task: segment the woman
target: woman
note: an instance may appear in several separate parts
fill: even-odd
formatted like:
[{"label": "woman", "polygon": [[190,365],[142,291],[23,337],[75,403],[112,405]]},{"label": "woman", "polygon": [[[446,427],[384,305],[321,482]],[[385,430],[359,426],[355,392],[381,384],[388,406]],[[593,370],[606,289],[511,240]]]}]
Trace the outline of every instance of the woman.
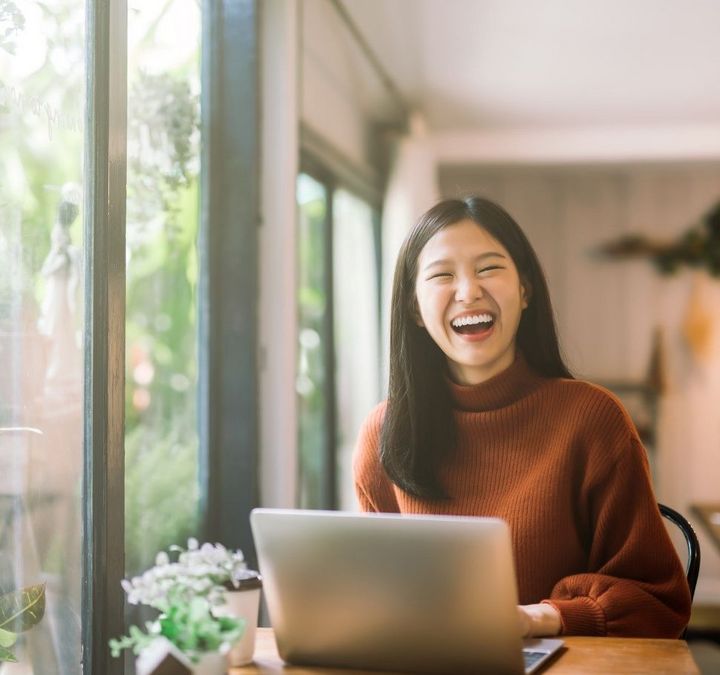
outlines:
[{"label": "woman", "polygon": [[425,213],[404,241],[397,263],[392,297],[389,396],[369,416],[361,431],[354,460],[356,490],[362,508],[367,511],[503,517],[510,525],[516,564],[522,631],[526,637],[565,634],[660,637],[679,637],[690,616],[690,594],[682,567],[662,523],[651,485],[645,451],[626,411],[612,394],[597,386],[573,379],[560,354],[546,281],[534,251],[517,223],[498,204],[475,197],[441,202]]}]

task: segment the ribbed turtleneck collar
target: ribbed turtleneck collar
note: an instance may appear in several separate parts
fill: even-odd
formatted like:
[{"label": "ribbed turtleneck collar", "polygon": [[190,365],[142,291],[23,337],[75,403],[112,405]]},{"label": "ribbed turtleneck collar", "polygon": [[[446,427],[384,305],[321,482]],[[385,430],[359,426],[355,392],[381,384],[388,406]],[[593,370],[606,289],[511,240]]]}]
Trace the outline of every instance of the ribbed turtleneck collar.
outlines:
[{"label": "ribbed turtleneck collar", "polygon": [[497,409],[510,405],[528,394],[539,386],[543,378],[532,370],[521,353],[517,352],[514,362],[505,370],[488,380],[477,385],[464,386],[454,383],[448,376],[447,380],[455,407],[461,410],[471,412],[479,412]]}]

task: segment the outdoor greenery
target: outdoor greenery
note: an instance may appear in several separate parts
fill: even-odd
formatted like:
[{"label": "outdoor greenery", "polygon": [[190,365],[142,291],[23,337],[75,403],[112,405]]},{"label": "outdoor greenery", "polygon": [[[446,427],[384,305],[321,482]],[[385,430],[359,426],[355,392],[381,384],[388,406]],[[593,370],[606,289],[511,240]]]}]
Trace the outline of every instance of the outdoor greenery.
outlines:
[{"label": "outdoor greenery", "polygon": [[147,566],[156,552],[197,532],[198,520],[196,379],[197,329],[196,319],[199,147],[199,37],[171,61],[158,66],[157,52],[168,37],[168,26],[177,25],[176,11],[187,11],[188,3],[181,0],[156,0],[131,13],[129,73],[127,209],[127,297],[126,320],[127,368],[126,403],[126,569],[131,574]]},{"label": "outdoor greenery", "polygon": [[[83,62],[82,44],[69,37],[83,21],[82,4],[78,12],[77,2],[54,2],[52,8],[45,8],[45,43],[36,45],[37,56],[34,63],[23,64],[20,83],[12,74],[0,73],[0,249],[4,259],[16,263],[0,266],[0,321],[7,320],[12,303],[10,295],[20,290],[27,310],[36,312],[42,296],[43,282],[38,272],[50,247],[50,236],[63,184],[81,183],[82,137],[80,130],[82,116]],[[27,28],[26,6],[7,0],[0,0],[0,50],[20,60],[17,42]],[[82,218],[73,224],[72,234],[75,242],[81,241]]]},{"label": "outdoor greenery", "polygon": [[[196,319],[199,141],[199,6],[186,0],[150,0],[130,9],[128,138],[127,245],[126,529],[128,571],[147,565],[154,551],[187,538],[197,528]],[[85,59],[81,29],[85,19],[85,3],[72,0],[37,3],[0,0],[0,57],[11,58],[19,73],[0,69],[0,255],[10,263],[0,266],[0,333],[11,334],[19,325],[26,334],[24,351],[29,365],[39,370],[34,387],[42,387],[42,354],[33,351],[43,340],[36,338],[46,283],[40,271],[50,248],[50,233],[65,191],[74,185],[79,193],[83,184]],[[188,22],[198,39],[173,52],[159,42],[182,38],[168,31],[177,22],[176,11],[193,11],[196,22]],[[73,247],[83,249],[83,209],[69,229]],[[0,423],[9,422],[14,409],[1,403],[15,400],[0,382]],[[83,319],[82,291],[80,287],[76,311],[79,342]],[[157,51],[174,56],[172,61],[158,65]],[[30,33],[34,47],[29,53],[21,38]],[[79,495],[81,475],[79,470],[74,492]],[[80,447],[66,450],[76,454],[81,466]]]},{"label": "outdoor greenery", "polygon": [[[74,382],[46,384],[50,346],[43,329],[43,302],[48,298],[48,279],[41,270],[51,248],[51,232],[58,217],[61,202],[66,201],[63,215],[73,247],[82,247],[83,213],[72,219],[68,211],[82,185],[85,68],[84,63],[84,37],[85,3],[73,0],[47,2],[0,0],[0,262],[0,426],[39,429],[17,435],[6,444],[4,435],[0,481],[3,495],[0,534],[0,592],[7,591],[0,599],[0,661],[19,659],[38,668],[80,661],[80,630],[75,623],[58,619],[80,614],[81,511],[78,502],[82,480],[82,436],[81,371]],[[44,617],[46,585],[47,581],[48,615],[36,629],[32,643],[22,637]],[[75,305],[76,328],[82,328],[83,301],[78,293]],[[49,637],[52,632],[64,646],[57,651]]]},{"label": "outdoor greenery", "polygon": [[296,388],[298,396],[298,430],[300,506],[307,508],[320,508],[329,506],[323,500],[324,452],[327,442],[326,436],[325,351],[328,347],[322,341],[324,317],[326,310],[325,277],[328,272],[324,266],[326,240],[324,231],[327,214],[327,195],[324,187],[307,174],[298,176],[297,187],[299,207],[298,258],[298,359]]}]

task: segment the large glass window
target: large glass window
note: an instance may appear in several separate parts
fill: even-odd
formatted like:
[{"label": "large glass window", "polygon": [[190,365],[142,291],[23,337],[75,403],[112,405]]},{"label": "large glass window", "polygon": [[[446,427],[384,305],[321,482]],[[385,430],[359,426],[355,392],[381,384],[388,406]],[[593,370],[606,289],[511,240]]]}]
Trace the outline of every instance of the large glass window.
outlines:
[{"label": "large glass window", "polygon": [[[122,661],[110,659],[107,638],[120,633],[122,592],[119,582],[124,553],[128,575],[151,565],[156,551],[193,535],[200,536],[198,469],[198,254],[200,46],[202,29],[208,35],[206,81],[222,84],[222,96],[213,98],[213,114],[222,109],[224,119],[256,119],[256,2],[236,2],[244,11],[225,14],[221,6],[189,0],[0,0],[0,595],[33,586],[45,594],[45,616],[11,646],[7,633],[0,634],[0,672],[15,675],[104,675],[121,671]],[[205,202],[213,216],[205,241],[222,250],[216,261],[234,265],[238,251],[223,248],[226,223],[255,229],[257,214],[233,211],[204,185]],[[256,174],[255,152],[239,153],[248,146],[223,129],[224,145],[216,143],[204,159],[215,167],[231,164],[230,180]],[[216,386],[203,394],[205,408],[235,408],[242,395]],[[239,350],[254,354],[254,336],[236,338],[235,325],[217,322],[213,345],[232,337]],[[207,485],[217,478],[218,441],[203,451]],[[238,74],[228,53],[233,49],[249,67]],[[125,539],[123,543],[122,463],[125,458]],[[125,406],[122,400],[122,347],[126,348]],[[122,279],[126,279],[126,324],[122,320]],[[215,512],[229,511],[225,492]],[[237,478],[254,488],[254,473]],[[123,109],[127,71],[127,129]],[[254,199],[254,182],[241,194]],[[127,8],[127,62],[123,12]],[[124,174],[127,130],[127,183]]]},{"label": "large glass window", "polygon": [[31,631],[22,633],[11,649],[18,660],[17,673],[80,673],[81,595],[81,495],[83,460],[83,278],[82,261],[83,143],[85,108],[85,0],[55,0],[51,3],[28,0],[0,0],[0,594],[44,583],[46,598],[45,618]]},{"label": "large glass window", "polygon": [[201,18],[199,3],[186,0],[133,0],[129,3],[128,42],[127,296],[126,361],[126,569],[132,575],[152,564],[157,551],[197,533],[198,521],[197,340],[197,263],[199,146],[199,75]]},{"label": "large glass window", "polygon": [[330,183],[304,173],[298,177],[297,194],[299,208],[298,245],[299,294],[297,391],[298,395],[299,497],[300,506],[308,508],[335,508],[352,509],[356,507],[351,470],[352,451],[362,422],[379,397],[380,389],[377,228],[377,213],[367,202],[345,189],[334,189]]},{"label": "large glass window", "polygon": [[328,301],[327,277],[325,260],[327,255],[326,227],[328,194],[326,188],[311,176],[302,173],[298,178],[297,195],[299,207],[298,231],[298,357],[296,386],[298,397],[299,501],[302,508],[319,508],[327,506],[326,483],[325,479],[328,441],[332,430],[328,428],[327,365],[327,348],[325,318]]}]

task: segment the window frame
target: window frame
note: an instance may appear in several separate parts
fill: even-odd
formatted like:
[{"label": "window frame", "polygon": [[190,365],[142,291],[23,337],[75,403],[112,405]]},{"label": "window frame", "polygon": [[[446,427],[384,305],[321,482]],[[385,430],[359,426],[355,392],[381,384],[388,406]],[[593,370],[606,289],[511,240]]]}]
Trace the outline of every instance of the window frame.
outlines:
[{"label": "window frame", "polygon": [[82,502],[83,511],[82,620],[81,635],[83,672],[90,674],[119,675],[124,672],[123,660],[111,658],[108,641],[124,632],[124,597],[120,582],[124,575],[124,494],[125,334],[125,248],[127,89],[127,0],[87,0],[86,7],[87,126],[85,132],[85,155],[83,180],[85,187],[84,214],[85,323],[84,340],[84,460]]},{"label": "window frame", "polygon": [[201,212],[198,250],[200,266],[198,293],[199,363],[198,380],[200,514],[204,537],[242,550],[250,567],[258,567],[248,513],[259,504],[259,407],[258,326],[260,197],[259,192],[259,139],[258,0],[203,0],[201,103]]}]

